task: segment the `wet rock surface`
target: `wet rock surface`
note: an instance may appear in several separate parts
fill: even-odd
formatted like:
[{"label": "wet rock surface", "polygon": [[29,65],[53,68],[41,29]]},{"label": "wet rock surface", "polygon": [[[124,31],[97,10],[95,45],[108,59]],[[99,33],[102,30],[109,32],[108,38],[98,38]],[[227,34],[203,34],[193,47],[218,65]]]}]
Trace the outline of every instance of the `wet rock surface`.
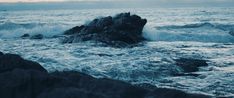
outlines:
[{"label": "wet rock surface", "polygon": [[144,40],[144,39],[142,36],[142,31],[144,26],[147,22],[147,20],[146,19],[142,19],[141,17],[136,15],[132,15],[129,13],[122,13],[112,17],[111,16],[95,19],[89,23],[85,25],[77,26],[71,29],[64,32],[65,35],[70,35],[69,37],[63,40],[63,42],[68,43],[78,42],[83,41],[90,41],[90,40],[102,42],[112,46],[124,46],[138,43]]},{"label": "wet rock surface", "polygon": [[41,34],[38,34],[31,36],[30,39],[43,39],[45,37]]},{"label": "wet rock surface", "polygon": [[185,71],[183,72],[195,72],[199,70],[199,67],[205,66],[209,66],[208,65],[205,60],[193,59],[183,58],[178,59],[174,60],[176,61],[176,65],[180,67]]},{"label": "wet rock surface", "polygon": [[20,37],[23,38],[29,38],[31,36],[28,34],[24,34]]},{"label": "wet rock surface", "polygon": [[47,73],[45,69],[37,63],[31,61],[25,60],[18,55],[10,54],[4,54],[0,52],[0,94],[0,98],[210,98],[209,96],[197,94],[190,94],[179,90],[163,88],[158,88],[154,86],[135,86],[121,81],[103,78],[98,79],[88,75],[79,72],[71,71],[59,72]]},{"label": "wet rock surface", "polygon": [[0,53],[0,56],[4,55],[1,51]]}]

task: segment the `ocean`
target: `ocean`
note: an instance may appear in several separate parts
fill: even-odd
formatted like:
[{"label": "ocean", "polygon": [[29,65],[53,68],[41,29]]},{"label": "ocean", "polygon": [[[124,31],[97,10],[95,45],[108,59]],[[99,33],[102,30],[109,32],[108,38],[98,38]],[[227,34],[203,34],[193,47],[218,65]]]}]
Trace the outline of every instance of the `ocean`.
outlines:
[{"label": "ocean", "polygon": [[[108,78],[122,80],[132,84],[137,84],[148,83],[160,87],[180,89],[181,90],[192,93],[199,93],[216,96],[234,96],[234,12],[234,8],[217,7],[201,8],[187,8],[144,8],[108,9],[103,9],[53,10],[31,10],[9,11],[0,11],[0,52],[19,54],[26,59],[32,60],[38,62],[50,72],[57,71],[74,70],[88,74],[98,78]],[[147,19],[147,23],[143,31],[143,36],[148,40],[133,48],[123,48],[107,47],[90,41],[68,44],[61,43],[61,37],[54,37],[61,35],[64,31],[76,26],[90,22],[95,18],[107,16],[113,16],[122,12],[131,12],[131,14],[136,14]],[[183,70],[176,65],[174,60],[179,58],[185,58],[202,59],[207,61],[208,66],[204,67],[200,67],[198,72],[194,72],[193,74],[199,74],[199,76],[173,76],[173,74],[179,73]],[[41,40],[29,39],[23,39],[20,37],[24,34],[29,34],[31,35],[42,34],[45,38]]]}]

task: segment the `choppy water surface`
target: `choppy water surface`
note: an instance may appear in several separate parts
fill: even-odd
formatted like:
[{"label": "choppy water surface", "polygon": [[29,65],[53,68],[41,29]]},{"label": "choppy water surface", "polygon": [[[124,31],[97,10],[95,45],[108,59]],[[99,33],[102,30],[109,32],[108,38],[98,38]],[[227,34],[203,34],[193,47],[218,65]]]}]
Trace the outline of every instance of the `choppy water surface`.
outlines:
[{"label": "choppy water surface", "polygon": [[[218,96],[234,96],[234,36],[229,32],[234,32],[234,8],[170,8],[166,9],[162,8],[156,8],[152,9],[122,9],[74,10],[26,11],[4,11],[0,12],[0,51],[19,54],[23,56],[24,58],[36,61],[43,65],[48,71],[76,70],[98,77],[105,77],[122,80],[135,84],[148,83],[161,87],[174,88],[195,93],[201,93]],[[109,15],[112,16],[121,12],[131,12],[139,15],[148,20],[143,36],[149,40],[142,43],[138,46],[133,48],[121,48],[105,47],[99,44],[102,43],[87,42],[68,44],[64,44],[60,43],[60,38],[51,38],[52,36],[61,34],[64,31],[74,26],[83,24],[97,17]],[[197,77],[191,76],[173,76],[173,74],[179,73],[183,70],[176,66],[173,60],[181,57],[188,58],[203,59],[208,61],[209,66],[200,68],[200,70],[195,74],[201,74]],[[44,34],[47,38],[40,40],[21,39],[20,36],[25,33],[34,34]]]}]

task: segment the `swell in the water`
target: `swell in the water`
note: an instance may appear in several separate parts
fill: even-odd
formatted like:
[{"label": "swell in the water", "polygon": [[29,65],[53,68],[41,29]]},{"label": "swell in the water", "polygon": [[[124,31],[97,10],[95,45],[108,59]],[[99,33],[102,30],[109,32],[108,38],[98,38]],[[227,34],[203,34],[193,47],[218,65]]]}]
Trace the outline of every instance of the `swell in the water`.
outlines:
[{"label": "swell in the water", "polygon": [[175,25],[158,27],[152,28],[147,28],[147,26],[144,30],[143,36],[148,39],[154,41],[191,41],[204,42],[208,42],[227,43],[234,43],[234,37],[232,34],[232,33],[234,30],[234,25],[225,24],[221,24],[203,23],[199,23],[197,24],[190,24],[179,26]]},{"label": "swell in the water", "polygon": [[64,25],[53,24],[37,23],[17,23],[9,22],[5,22],[0,24],[0,37],[3,38],[18,38],[24,34],[31,34],[29,35],[41,34],[45,36],[46,37],[53,37],[54,35],[58,35],[62,33],[64,31],[69,28],[68,26]]},{"label": "swell in the water", "polygon": [[159,27],[155,27],[158,29],[188,29],[191,28],[189,29],[194,28],[202,28],[206,27],[207,28],[211,28],[220,29],[226,31],[233,31],[234,29],[234,24],[222,24],[212,23],[206,22],[204,23],[200,23],[192,24],[188,24],[180,26],[176,25],[165,26]]},{"label": "swell in the water", "polygon": [[[190,41],[207,42],[228,43],[234,43],[234,37],[232,34],[234,31],[234,25],[224,24],[201,23],[200,23],[196,23],[198,24],[189,24],[180,26],[176,25],[164,26],[151,28],[147,27],[144,28],[144,32],[143,35],[146,39],[154,41]],[[24,34],[28,34],[33,35],[38,34],[42,34],[46,37],[53,37],[53,36],[62,34],[64,31],[72,27],[67,25],[61,24],[56,24],[36,23],[23,23],[3,22],[5,23],[0,23],[0,37],[3,38],[18,38]]]},{"label": "swell in the water", "polygon": [[180,26],[176,25],[165,26],[159,27],[155,27],[158,29],[179,29],[190,28],[194,28],[207,27],[214,27],[216,26],[210,23],[198,23],[196,24],[188,24]]},{"label": "swell in the water", "polygon": [[0,24],[0,30],[11,30],[21,28],[30,29],[34,28],[38,26],[42,26],[46,24],[40,23],[18,23],[8,22],[4,22]]}]

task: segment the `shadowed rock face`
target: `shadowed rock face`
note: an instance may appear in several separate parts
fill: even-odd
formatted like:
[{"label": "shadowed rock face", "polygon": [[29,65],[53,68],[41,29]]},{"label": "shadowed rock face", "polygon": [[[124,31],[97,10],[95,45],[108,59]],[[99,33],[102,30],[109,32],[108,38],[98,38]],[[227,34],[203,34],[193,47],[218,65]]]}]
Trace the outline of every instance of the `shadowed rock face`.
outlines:
[{"label": "shadowed rock face", "polygon": [[1,51],[0,53],[0,56],[4,55]]},{"label": "shadowed rock face", "polygon": [[112,17],[110,16],[97,19],[95,19],[86,25],[78,26],[66,31],[64,34],[66,35],[70,35],[71,36],[64,40],[65,43],[71,43],[75,42],[92,40],[101,42],[106,43],[106,44],[115,46],[118,45],[124,45],[135,44],[140,42],[144,40],[144,39],[142,36],[142,31],[144,26],[147,22],[147,20],[140,17],[136,15],[132,15],[129,13],[122,13]]},{"label": "shadowed rock face", "polygon": [[38,70],[42,72],[47,72],[39,63],[27,60],[25,60],[18,55],[12,54],[6,54],[0,53],[0,73],[8,71],[10,71],[16,68],[21,69],[37,70]]},{"label": "shadowed rock face", "polygon": [[103,79],[92,78],[94,77],[78,72],[72,71],[47,73],[44,68],[37,63],[30,61],[22,59],[20,56],[11,54],[4,54],[0,52],[0,97],[3,98],[211,98],[208,96],[197,94],[189,94],[178,90],[163,88],[158,88],[154,86],[134,86],[130,84],[121,81],[109,79],[101,78]]}]

